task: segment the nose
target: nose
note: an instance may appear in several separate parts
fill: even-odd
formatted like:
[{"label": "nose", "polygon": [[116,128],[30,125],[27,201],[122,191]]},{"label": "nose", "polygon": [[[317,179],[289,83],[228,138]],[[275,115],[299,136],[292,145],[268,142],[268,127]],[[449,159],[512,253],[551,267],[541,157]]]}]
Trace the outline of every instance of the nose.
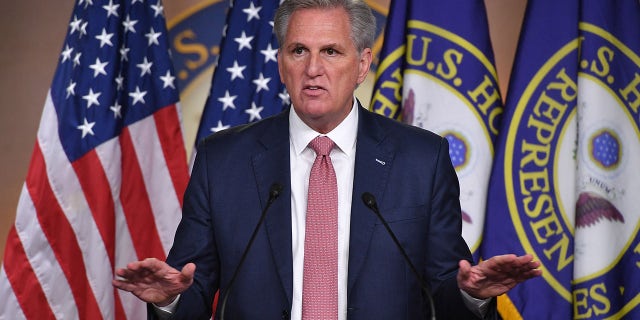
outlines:
[{"label": "nose", "polygon": [[321,75],[324,71],[324,62],[321,57],[320,54],[312,54],[314,53],[310,54],[307,61],[306,70],[305,70],[307,75],[311,78],[317,77],[317,76]]}]

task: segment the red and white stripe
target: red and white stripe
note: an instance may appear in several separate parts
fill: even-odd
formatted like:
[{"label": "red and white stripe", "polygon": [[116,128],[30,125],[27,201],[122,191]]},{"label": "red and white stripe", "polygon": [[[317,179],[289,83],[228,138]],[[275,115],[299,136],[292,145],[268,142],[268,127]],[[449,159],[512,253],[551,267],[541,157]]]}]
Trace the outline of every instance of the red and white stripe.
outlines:
[{"label": "red and white stripe", "polygon": [[164,259],[170,247],[181,214],[182,196],[188,180],[186,157],[179,114],[179,104],[165,107],[154,114],[125,128],[119,136],[102,144],[71,164],[64,152],[58,134],[58,120],[50,95],[45,104],[30,165],[18,206],[15,224],[10,232],[0,273],[0,319],[140,319],[145,317],[147,307],[131,294],[117,291],[111,284],[115,269],[131,261],[152,257]]}]

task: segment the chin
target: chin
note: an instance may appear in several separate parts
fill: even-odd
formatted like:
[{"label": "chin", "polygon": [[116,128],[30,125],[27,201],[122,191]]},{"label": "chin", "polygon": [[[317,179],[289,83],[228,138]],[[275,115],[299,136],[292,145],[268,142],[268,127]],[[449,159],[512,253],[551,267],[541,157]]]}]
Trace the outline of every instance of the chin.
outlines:
[{"label": "chin", "polygon": [[324,102],[313,101],[309,101],[305,103],[300,107],[295,110],[301,115],[305,115],[309,117],[315,118],[320,117],[332,111],[328,103]]}]

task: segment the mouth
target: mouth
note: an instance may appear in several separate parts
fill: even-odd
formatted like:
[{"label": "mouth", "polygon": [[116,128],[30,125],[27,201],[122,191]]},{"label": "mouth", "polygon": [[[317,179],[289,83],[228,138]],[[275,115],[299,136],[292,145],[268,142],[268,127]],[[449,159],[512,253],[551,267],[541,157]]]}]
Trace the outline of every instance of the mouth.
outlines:
[{"label": "mouth", "polygon": [[307,85],[302,88],[302,92],[308,97],[313,98],[318,98],[323,95],[326,91],[324,87]]},{"label": "mouth", "polygon": [[311,91],[319,90],[323,90],[323,88],[319,86],[305,86],[304,89],[307,90],[313,90]]},{"label": "mouth", "polygon": [[324,87],[315,85],[307,85],[303,87],[303,92],[308,96],[316,97],[321,95],[322,94],[326,91]]}]

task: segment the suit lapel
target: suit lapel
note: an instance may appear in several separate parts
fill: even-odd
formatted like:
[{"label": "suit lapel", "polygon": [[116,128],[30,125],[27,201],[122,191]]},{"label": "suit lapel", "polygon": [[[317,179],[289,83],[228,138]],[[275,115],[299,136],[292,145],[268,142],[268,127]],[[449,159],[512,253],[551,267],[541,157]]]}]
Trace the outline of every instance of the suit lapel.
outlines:
[{"label": "suit lapel", "polygon": [[[266,216],[265,227],[282,285],[291,304],[292,298],[293,282],[293,265],[291,235],[291,203],[288,112],[283,112],[275,117],[270,126],[259,139],[264,148],[252,156],[256,182],[262,207],[266,205],[271,185],[277,182],[283,185],[283,191],[279,198],[273,203]],[[374,115],[359,106],[359,119],[357,140],[351,217],[348,283],[348,291],[350,292],[365,259],[377,217],[362,203],[361,196],[363,192],[369,192],[382,201],[394,155],[392,144],[385,143],[386,134],[375,119]]]},{"label": "suit lapel", "polygon": [[292,298],[293,282],[293,265],[291,235],[291,203],[289,141],[289,124],[288,119],[289,111],[277,115],[259,139],[264,148],[252,157],[254,172],[262,208],[265,208],[271,186],[276,182],[283,186],[282,194],[274,201],[267,214],[264,222],[272,253],[283,286],[290,303]]},{"label": "suit lapel", "polygon": [[364,204],[361,197],[364,192],[368,192],[374,195],[379,202],[383,199],[384,193],[393,159],[395,154],[390,144],[385,142],[386,134],[376,120],[374,115],[360,107],[356,151],[350,232],[348,284],[348,292],[350,292],[358,276],[366,256],[370,241],[377,218]]}]

